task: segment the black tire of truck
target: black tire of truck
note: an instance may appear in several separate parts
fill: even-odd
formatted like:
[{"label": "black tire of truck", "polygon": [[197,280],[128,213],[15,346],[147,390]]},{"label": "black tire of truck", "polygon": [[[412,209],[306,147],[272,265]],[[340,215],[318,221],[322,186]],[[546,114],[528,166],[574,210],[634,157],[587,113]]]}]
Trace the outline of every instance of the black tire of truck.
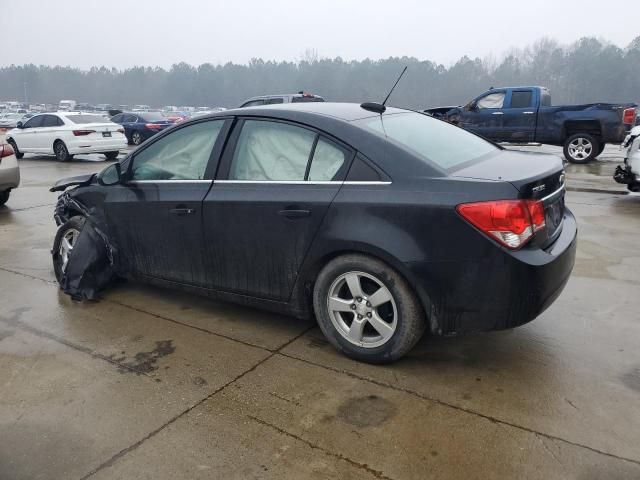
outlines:
[{"label": "black tire of truck", "polygon": [[605,143],[601,143],[599,147],[598,152],[596,156],[598,156],[602,154],[606,146],[606,144]]},{"label": "black tire of truck", "polygon": [[595,157],[600,153],[600,142],[592,135],[585,133],[576,133],[567,138],[564,143],[563,152],[565,157],[568,162],[578,164],[585,164],[595,159]]}]

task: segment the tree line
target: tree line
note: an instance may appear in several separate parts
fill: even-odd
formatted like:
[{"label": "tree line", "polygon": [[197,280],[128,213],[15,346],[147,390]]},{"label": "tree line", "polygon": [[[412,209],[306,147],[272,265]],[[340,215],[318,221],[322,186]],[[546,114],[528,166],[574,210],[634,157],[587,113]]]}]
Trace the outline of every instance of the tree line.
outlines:
[{"label": "tree line", "polygon": [[223,65],[204,64],[195,66],[184,63],[175,64],[169,69],[139,66],[125,69],[99,67],[83,70],[67,66],[12,65],[0,68],[0,99],[25,101],[25,89],[28,103],[56,103],[61,99],[73,99],[79,102],[121,104],[220,106],[233,107],[254,95],[307,91],[321,95],[331,101],[382,101],[405,64],[409,69],[389,101],[392,105],[414,108],[462,104],[492,86],[515,85],[544,85],[550,88],[554,103],[640,102],[640,35],[624,49],[597,38],[583,38],[572,45],[564,46],[553,40],[545,38],[524,49],[513,49],[498,61],[493,57],[471,59],[465,56],[449,67],[429,61],[408,57],[395,57],[379,60],[346,61],[340,58],[320,58],[311,50],[299,62],[252,60],[247,64],[228,63]]}]

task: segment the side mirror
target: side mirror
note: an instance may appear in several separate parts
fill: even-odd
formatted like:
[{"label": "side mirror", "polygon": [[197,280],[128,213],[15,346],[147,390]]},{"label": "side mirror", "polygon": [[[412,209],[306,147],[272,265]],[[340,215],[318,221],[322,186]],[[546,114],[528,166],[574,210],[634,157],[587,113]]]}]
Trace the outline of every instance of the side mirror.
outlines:
[{"label": "side mirror", "polygon": [[16,128],[21,129],[23,128],[23,123],[22,121],[18,121],[16,125]]},{"label": "side mirror", "polygon": [[121,171],[121,167],[120,163],[115,163],[110,165],[101,171],[97,176],[98,183],[103,186],[110,186],[115,185],[121,183],[122,177]]}]

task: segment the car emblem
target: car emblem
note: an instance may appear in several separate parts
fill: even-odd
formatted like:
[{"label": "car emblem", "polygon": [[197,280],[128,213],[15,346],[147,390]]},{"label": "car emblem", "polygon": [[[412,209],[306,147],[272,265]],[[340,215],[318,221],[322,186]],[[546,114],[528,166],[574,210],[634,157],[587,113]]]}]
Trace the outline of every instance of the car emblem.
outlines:
[{"label": "car emblem", "polygon": [[532,192],[540,192],[545,190],[546,189],[546,185],[544,184],[542,184],[532,188]]}]

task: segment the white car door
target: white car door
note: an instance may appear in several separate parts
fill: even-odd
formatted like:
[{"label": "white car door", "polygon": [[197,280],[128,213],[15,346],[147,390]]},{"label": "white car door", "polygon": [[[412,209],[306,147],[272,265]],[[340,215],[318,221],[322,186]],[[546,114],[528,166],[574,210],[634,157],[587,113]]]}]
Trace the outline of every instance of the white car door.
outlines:
[{"label": "white car door", "polygon": [[16,143],[18,149],[22,152],[39,152],[37,145],[36,134],[44,119],[45,115],[38,115],[33,117],[23,124],[23,127],[12,132],[11,136]]}]

